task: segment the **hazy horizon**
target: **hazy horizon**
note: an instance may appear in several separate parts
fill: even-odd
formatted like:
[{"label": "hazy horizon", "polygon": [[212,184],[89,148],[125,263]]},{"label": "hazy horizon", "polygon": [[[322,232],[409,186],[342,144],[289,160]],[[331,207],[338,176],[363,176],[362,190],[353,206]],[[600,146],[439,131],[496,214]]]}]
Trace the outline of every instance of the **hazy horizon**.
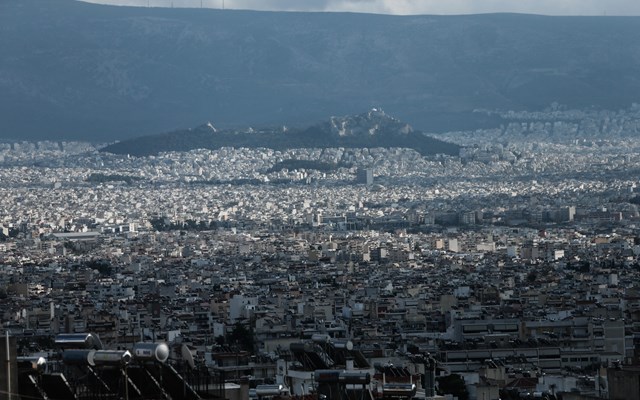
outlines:
[{"label": "hazy horizon", "polygon": [[271,11],[351,12],[399,15],[415,15],[434,14],[447,15],[497,13],[516,13],[567,16],[640,16],[640,2],[633,0],[499,0],[452,0],[448,1],[432,0],[260,0],[77,0],[92,3],[126,6],[176,7],[197,8],[201,7]]}]

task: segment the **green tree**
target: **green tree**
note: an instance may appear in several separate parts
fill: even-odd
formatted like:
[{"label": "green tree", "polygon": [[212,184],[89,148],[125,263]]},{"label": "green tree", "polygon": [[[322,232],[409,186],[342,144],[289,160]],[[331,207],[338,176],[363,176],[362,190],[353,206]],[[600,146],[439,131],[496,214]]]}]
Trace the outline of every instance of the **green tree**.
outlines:
[{"label": "green tree", "polygon": [[228,333],[226,340],[226,344],[236,344],[241,348],[250,352],[254,352],[254,344],[253,331],[250,326],[248,329],[245,325],[238,321],[234,326],[231,332]]},{"label": "green tree", "polygon": [[452,374],[447,376],[437,378],[438,386],[438,393],[442,395],[446,394],[450,394],[456,397],[460,400],[469,400],[469,393],[466,387],[464,379],[460,375],[456,374]]},{"label": "green tree", "polygon": [[86,262],[86,266],[92,269],[94,269],[98,271],[102,276],[111,276],[113,272],[113,268],[109,262],[105,260],[93,260]]},{"label": "green tree", "polygon": [[538,277],[538,275],[536,271],[531,271],[527,276],[526,278],[527,282],[531,283],[535,283]]}]

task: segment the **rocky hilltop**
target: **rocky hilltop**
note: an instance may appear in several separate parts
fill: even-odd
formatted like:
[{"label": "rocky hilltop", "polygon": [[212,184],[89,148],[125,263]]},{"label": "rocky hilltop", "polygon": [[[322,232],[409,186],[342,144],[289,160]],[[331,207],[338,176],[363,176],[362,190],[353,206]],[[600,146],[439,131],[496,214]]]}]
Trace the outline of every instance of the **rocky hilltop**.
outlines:
[{"label": "rocky hilltop", "polygon": [[413,133],[413,128],[408,124],[402,122],[395,118],[388,116],[382,109],[374,108],[367,113],[354,116],[338,117],[331,117],[328,128],[324,127],[335,136],[344,137],[350,136],[363,137],[373,136],[381,133],[395,135],[407,135]]},{"label": "rocky hilltop", "polygon": [[424,155],[443,153],[454,155],[458,154],[459,146],[430,137],[395,118],[388,115],[380,108],[376,108],[366,113],[351,116],[333,117],[326,121],[303,128],[289,128],[285,127],[256,129],[252,128],[238,130],[234,129],[219,130],[210,122],[192,129],[174,131],[158,135],[150,135],[123,141],[105,147],[101,151],[119,154],[127,154],[135,156],[143,156],[175,151],[187,151],[200,148],[209,149],[217,149],[223,147],[269,148],[278,150],[297,148],[329,148],[334,147],[367,148],[379,147],[392,148],[412,148]]}]

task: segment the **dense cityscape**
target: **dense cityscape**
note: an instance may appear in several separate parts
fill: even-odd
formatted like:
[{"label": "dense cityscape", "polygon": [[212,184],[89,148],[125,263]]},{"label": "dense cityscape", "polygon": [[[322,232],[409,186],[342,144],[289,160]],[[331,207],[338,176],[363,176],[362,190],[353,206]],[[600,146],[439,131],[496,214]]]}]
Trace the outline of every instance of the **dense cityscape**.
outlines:
[{"label": "dense cityscape", "polygon": [[[36,398],[83,398],[90,391],[100,398],[121,398],[123,386],[129,398],[292,398],[637,399],[640,352],[640,199],[637,195],[640,149],[632,134],[638,129],[637,107],[626,112],[589,114],[557,110],[533,115],[503,114],[516,121],[500,129],[442,134],[437,137],[463,146],[458,156],[423,156],[411,149],[354,148],[272,150],[265,148],[226,148],[134,157],[99,152],[102,146],[78,142],[15,142],[0,145],[0,289],[3,329],[16,346],[14,378]],[[152,345],[164,372],[139,372],[124,352],[143,359],[140,341]],[[44,381],[64,372],[69,384],[47,393]],[[108,369],[117,364],[125,371],[124,378]],[[66,369],[89,368],[89,377]],[[91,344],[82,351],[72,346]]]}]

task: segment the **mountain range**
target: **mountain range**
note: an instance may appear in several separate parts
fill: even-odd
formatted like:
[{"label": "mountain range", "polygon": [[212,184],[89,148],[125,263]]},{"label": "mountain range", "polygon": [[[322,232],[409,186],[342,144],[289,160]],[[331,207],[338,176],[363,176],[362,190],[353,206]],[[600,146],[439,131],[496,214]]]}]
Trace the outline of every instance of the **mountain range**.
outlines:
[{"label": "mountain range", "polygon": [[213,150],[224,147],[268,148],[279,150],[302,148],[330,148],[334,147],[359,148],[411,148],[424,155],[442,154],[457,155],[460,147],[454,144],[442,141],[415,130],[411,126],[388,115],[381,108],[375,108],[366,113],[351,116],[333,117],[326,121],[303,128],[289,128],[285,127],[241,130],[233,129],[219,130],[210,122],[192,129],[172,131],[164,134],[144,136],[118,142],[102,148],[103,152],[141,156],[156,155],[161,152],[186,151],[200,148]]},{"label": "mountain range", "polygon": [[2,0],[0,10],[0,138],[111,141],[191,127],[212,119],[219,127],[296,125],[304,127],[329,115],[348,115],[377,105],[420,130],[431,132],[499,126],[500,118],[473,110],[540,110],[555,102],[571,108],[621,109],[640,99],[640,17],[551,17],[531,15],[499,14],[452,16],[397,16],[339,13],[262,12],[204,9],[145,8],[106,6],[70,0]]}]

